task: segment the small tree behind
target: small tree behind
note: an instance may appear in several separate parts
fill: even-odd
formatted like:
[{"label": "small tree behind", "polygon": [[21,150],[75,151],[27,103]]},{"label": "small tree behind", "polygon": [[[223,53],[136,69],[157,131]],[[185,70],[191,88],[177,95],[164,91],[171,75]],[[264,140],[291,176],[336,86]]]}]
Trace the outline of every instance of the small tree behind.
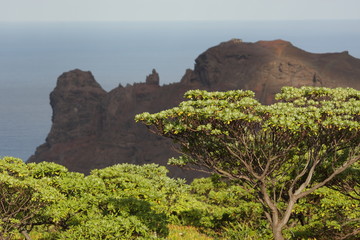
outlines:
[{"label": "small tree behind", "polygon": [[250,189],[255,189],[258,195],[257,200],[263,205],[266,216],[271,225],[275,239],[284,239],[282,230],[287,226],[296,202],[323,186],[329,185],[334,178],[360,159],[360,92],[353,89],[334,89],[305,87],[299,88],[285,87],[275,98],[280,101],[269,106],[262,105],[254,99],[254,93],[249,91],[209,92],[197,90],[188,91],[184,96],[190,100],[182,103],[177,107],[154,114],[144,113],[136,116],[136,121],[140,121],[149,126],[152,131],[160,135],[173,139],[177,144],[178,150],[183,154],[178,158],[169,160],[173,164],[190,167],[194,165],[204,167],[225,177],[237,181],[244,186]]}]

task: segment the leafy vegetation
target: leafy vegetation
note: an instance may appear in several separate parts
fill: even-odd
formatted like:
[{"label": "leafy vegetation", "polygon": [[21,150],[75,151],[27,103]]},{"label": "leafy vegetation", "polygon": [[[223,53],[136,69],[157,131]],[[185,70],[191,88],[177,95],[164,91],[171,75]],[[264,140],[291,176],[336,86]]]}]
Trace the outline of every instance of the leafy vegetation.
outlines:
[{"label": "leafy vegetation", "polygon": [[27,237],[27,232],[37,221],[44,207],[53,204],[56,200],[61,199],[61,195],[57,190],[50,186],[49,179],[43,178],[39,179],[35,179],[32,175],[30,167],[24,164],[22,160],[14,158],[8,157],[0,160],[0,239],[10,239],[17,232],[21,232]]},{"label": "leafy vegetation", "polygon": [[[88,176],[69,171],[61,165],[47,162],[26,164],[19,159],[8,157],[0,158],[0,240],[17,239],[37,240],[66,239],[254,239],[360,239],[360,177],[359,147],[360,93],[351,89],[295,88],[286,88],[277,96],[280,102],[266,107],[257,102],[250,91],[208,92],[196,90],[187,93],[188,101],[181,103],[179,107],[156,114],[145,113],[137,116],[136,120],[145,122],[157,133],[175,139],[183,154],[180,158],[170,160],[174,164],[190,167],[194,164],[208,167],[212,177],[196,179],[190,184],[181,179],[168,178],[166,167],[150,164],[141,166],[122,164],[92,171]],[[275,230],[280,226],[280,238]]]},{"label": "leafy vegetation", "polygon": [[[144,113],[136,116],[136,121],[140,121],[151,127],[152,132],[173,139],[176,143],[182,156],[170,160],[170,163],[181,166],[197,165],[208,169],[254,193],[256,201],[261,204],[275,239],[285,239],[283,231],[294,224],[292,219],[297,203],[325,186],[331,187],[333,181],[360,159],[360,92],[353,89],[336,89],[305,87],[300,88],[284,87],[276,97],[279,102],[265,106],[254,99],[254,93],[250,91],[209,92],[198,90],[188,91],[184,96],[190,100],[183,102],[177,107],[154,114]],[[359,223],[358,219],[343,219],[342,220]],[[333,223],[334,230],[340,226]],[[349,233],[349,236],[358,232]]]},{"label": "leafy vegetation", "polygon": [[[23,239],[20,234],[27,236],[27,239],[182,239],[272,239],[269,224],[263,215],[264,210],[261,204],[255,201],[255,195],[241,186],[224,181],[217,175],[207,178],[195,179],[190,185],[181,180],[172,179],[166,176],[167,169],[153,164],[141,166],[127,164],[117,165],[99,170],[94,170],[88,177],[82,174],[70,172],[62,166],[52,163],[25,164],[19,159],[6,157],[0,160],[2,185],[0,239]],[[354,233],[359,227],[359,200],[337,190],[324,187],[303,199],[296,205],[293,215],[293,226],[285,232],[293,239],[329,239],[329,236],[349,237],[343,239],[355,239],[359,235]],[[22,179],[27,196],[38,196],[31,201],[20,202],[17,194],[3,194],[13,189],[3,180],[10,172],[14,178]],[[37,186],[37,188],[27,188],[27,181]],[[44,198],[39,205],[34,205],[39,198]],[[11,214],[13,220],[6,221]],[[27,222],[25,227],[19,223]]]},{"label": "leafy vegetation", "polygon": [[198,231],[195,227],[189,226],[170,225],[169,227],[170,229],[170,233],[168,237],[166,238],[169,240],[195,240],[193,239],[200,240],[212,240],[215,238],[211,237],[210,237],[198,232]]}]

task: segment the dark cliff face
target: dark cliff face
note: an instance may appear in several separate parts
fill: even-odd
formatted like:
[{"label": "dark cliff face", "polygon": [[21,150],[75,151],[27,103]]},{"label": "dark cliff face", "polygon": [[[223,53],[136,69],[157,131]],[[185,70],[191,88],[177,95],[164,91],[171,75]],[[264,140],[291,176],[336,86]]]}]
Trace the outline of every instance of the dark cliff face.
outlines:
[{"label": "dark cliff face", "polygon": [[[165,165],[169,157],[176,155],[171,149],[172,143],[168,140],[154,135],[148,132],[145,126],[135,123],[134,116],[144,111],[155,112],[176,106],[182,99],[184,92],[190,89],[224,90],[239,89],[249,89],[255,91],[257,98],[264,103],[272,103],[274,94],[283,86],[301,86],[352,87],[360,90],[360,60],[352,57],[347,53],[315,54],[309,53],[295,47],[288,42],[280,40],[272,41],[262,41],[254,43],[245,43],[239,40],[231,40],[209,49],[198,57],[193,70],[188,69],[180,82],[159,87],[159,75],[154,69],[144,82],[124,87],[120,86],[107,93],[101,87],[95,80],[90,72],[84,72],[80,70],[74,70],[61,75],[54,90],[50,95],[51,105],[53,109],[52,127],[45,143],[37,148],[35,153],[29,160],[30,162],[51,161],[62,164],[72,170],[86,173],[95,168],[100,168],[119,163],[132,163],[137,164],[154,163]],[[198,173],[185,171],[175,167],[170,167],[170,176],[191,178],[199,175]]]}]

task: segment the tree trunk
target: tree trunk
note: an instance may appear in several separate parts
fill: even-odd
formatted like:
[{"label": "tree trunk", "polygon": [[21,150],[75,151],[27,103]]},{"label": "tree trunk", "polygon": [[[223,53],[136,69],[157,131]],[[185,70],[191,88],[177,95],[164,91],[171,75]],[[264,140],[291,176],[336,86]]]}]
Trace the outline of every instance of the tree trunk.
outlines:
[{"label": "tree trunk", "polygon": [[274,237],[275,240],[285,240],[285,239],[282,234],[282,227],[279,226],[279,224],[274,224],[273,228],[272,229]]}]

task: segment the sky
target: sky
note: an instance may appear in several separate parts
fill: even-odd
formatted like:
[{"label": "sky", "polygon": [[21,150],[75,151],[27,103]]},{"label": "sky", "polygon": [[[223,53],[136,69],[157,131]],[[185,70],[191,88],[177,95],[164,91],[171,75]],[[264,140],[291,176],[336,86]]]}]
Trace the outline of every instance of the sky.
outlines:
[{"label": "sky", "polygon": [[240,20],[297,20],[360,19],[360,0],[0,0],[0,21],[217,21]]}]

